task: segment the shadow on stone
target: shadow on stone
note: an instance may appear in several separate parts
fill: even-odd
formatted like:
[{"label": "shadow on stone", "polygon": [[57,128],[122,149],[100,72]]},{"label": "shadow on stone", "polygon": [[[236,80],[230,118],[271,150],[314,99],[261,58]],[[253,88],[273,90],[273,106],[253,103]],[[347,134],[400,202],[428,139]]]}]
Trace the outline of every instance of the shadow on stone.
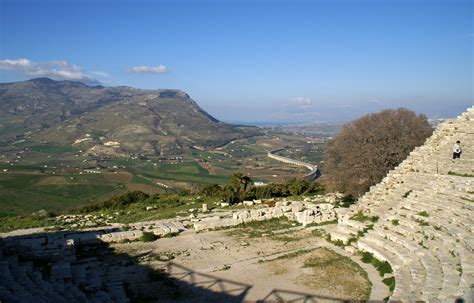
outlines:
[{"label": "shadow on stone", "polygon": [[[174,262],[163,263],[158,269],[142,263],[156,260],[157,256],[153,255],[152,251],[144,251],[134,256],[116,251],[112,246],[100,240],[100,236],[105,230],[93,231],[66,231],[0,238],[0,302],[207,302],[243,302],[252,286],[244,283],[237,282],[198,272]],[[259,302],[271,301],[312,302],[325,300],[341,302],[343,300],[281,290],[274,290]],[[116,229],[111,229],[104,232],[110,232]]]}]

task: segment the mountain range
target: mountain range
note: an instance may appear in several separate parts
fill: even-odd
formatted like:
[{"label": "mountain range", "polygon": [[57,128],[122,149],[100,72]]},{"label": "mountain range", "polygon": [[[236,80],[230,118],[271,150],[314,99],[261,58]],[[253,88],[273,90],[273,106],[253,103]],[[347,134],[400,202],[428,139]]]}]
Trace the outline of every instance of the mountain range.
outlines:
[{"label": "mountain range", "polygon": [[48,78],[38,78],[26,81],[0,84],[0,144],[13,140],[6,129],[21,130],[28,135],[28,140],[39,143],[57,145],[72,145],[96,154],[122,155],[131,154],[157,155],[159,156],[180,154],[191,148],[214,148],[234,140],[261,134],[261,130],[255,127],[229,124],[217,120],[200,107],[188,94],[180,90],[168,89],[147,90],[123,86],[114,87],[90,86],[79,82],[67,81],[55,81]]}]

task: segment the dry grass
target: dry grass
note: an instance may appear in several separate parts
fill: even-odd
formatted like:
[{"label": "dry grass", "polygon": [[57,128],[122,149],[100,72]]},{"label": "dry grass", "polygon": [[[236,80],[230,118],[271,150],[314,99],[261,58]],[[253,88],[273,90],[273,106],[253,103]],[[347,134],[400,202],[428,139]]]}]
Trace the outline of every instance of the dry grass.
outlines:
[{"label": "dry grass", "polygon": [[345,298],[359,300],[366,300],[370,297],[371,284],[365,271],[356,263],[349,258],[340,255],[331,250],[324,248],[319,248],[312,255],[305,259],[303,267],[313,269],[313,274],[311,274],[311,279],[305,279],[304,284],[313,287],[321,287],[323,284],[325,289],[329,289],[342,294]]},{"label": "dry grass", "polygon": [[324,248],[318,248],[311,251],[305,250],[298,251],[284,255],[276,259],[264,262],[273,274],[280,275],[288,272],[292,268],[296,267],[301,272],[297,282],[313,289],[315,293],[322,295],[330,296],[337,293],[344,298],[354,300],[366,300],[370,297],[371,285],[367,273],[356,263],[349,258],[338,254],[330,249]]},{"label": "dry grass", "polygon": [[69,184],[68,179],[67,181],[66,177],[60,176],[47,176],[49,177],[45,177],[39,180],[35,185],[39,186],[54,185],[60,185]]},{"label": "dry grass", "polygon": [[104,177],[107,181],[108,180],[123,182],[128,183],[126,182],[131,182],[133,178],[133,176],[132,174],[128,172],[120,171],[121,172],[113,173],[104,173]]}]

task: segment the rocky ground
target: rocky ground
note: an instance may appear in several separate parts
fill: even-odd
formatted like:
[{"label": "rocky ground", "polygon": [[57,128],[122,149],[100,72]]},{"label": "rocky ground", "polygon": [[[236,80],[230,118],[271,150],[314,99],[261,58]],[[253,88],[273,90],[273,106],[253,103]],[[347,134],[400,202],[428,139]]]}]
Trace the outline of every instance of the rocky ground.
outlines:
[{"label": "rocky ground", "polygon": [[92,223],[108,226],[77,230],[56,231],[52,228],[17,231],[2,235],[0,243],[0,298],[8,302],[27,302],[33,298],[39,302],[61,301],[60,297],[71,301],[112,302],[129,302],[130,298],[147,301],[188,301],[192,297],[194,301],[235,302],[261,300],[273,301],[282,298],[288,300],[309,298],[320,301],[336,301],[344,299],[383,299],[390,294],[387,287],[381,282],[382,278],[372,265],[361,262],[360,258],[327,241],[325,228],[335,225],[340,195],[331,194],[324,196],[309,197],[301,201],[278,200],[262,201],[248,201],[234,207],[223,205],[219,208],[208,210],[206,205],[187,216],[178,217],[173,219],[122,224],[110,224],[106,216],[61,216],[56,219],[69,226],[75,224],[86,227]]},{"label": "rocky ground", "polygon": [[[193,232],[184,232],[178,238],[170,238],[148,243],[136,242],[125,244],[114,244],[113,248],[118,252],[139,255],[145,255],[141,262],[153,268],[163,271],[180,280],[189,283],[180,289],[180,300],[186,301],[189,296],[202,296],[201,287],[223,294],[229,294],[240,297],[246,301],[287,299],[288,300],[307,298],[323,302],[339,301],[343,299],[382,299],[389,295],[388,289],[380,282],[380,278],[372,266],[361,262],[356,258],[352,262],[348,253],[319,237],[309,229],[286,229],[278,231],[277,236],[266,233],[254,234],[244,228],[197,233]],[[220,296],[208,295],[205,300],[222,300]],[[366,271],[370,272],[371,283]]]}]

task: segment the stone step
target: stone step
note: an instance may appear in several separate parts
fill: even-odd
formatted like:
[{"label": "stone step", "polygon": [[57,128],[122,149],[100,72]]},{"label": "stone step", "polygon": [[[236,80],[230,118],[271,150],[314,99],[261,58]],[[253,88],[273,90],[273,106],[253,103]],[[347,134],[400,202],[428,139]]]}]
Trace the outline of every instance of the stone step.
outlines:
[{"label": "stone step", "polygon": [[351,238],[355,236],[357,236],[358,230],[351,227],[347,225],[337,225],[336,227],[328,230],[328,231],[331,236],[331,240],[339,240],[344,242],[345,244]]},{"label": "stone step", "polygon": [[414,298],[411,294],[410,290],[411,288],[411,278],[410,274],[407,270],[403,264],[402,260],[396,255],[391,251],[387,250],[381,246],[376,242],[369,239],[363,238],[358,241],[358,246],[359,250],[366,251],[371,253],[380,260],[389,262],[393,270],[396,281],[396,285],[393,293],[390,300],[399,301],[408,301]]}]

